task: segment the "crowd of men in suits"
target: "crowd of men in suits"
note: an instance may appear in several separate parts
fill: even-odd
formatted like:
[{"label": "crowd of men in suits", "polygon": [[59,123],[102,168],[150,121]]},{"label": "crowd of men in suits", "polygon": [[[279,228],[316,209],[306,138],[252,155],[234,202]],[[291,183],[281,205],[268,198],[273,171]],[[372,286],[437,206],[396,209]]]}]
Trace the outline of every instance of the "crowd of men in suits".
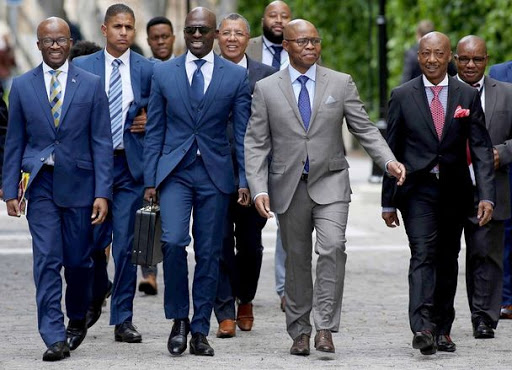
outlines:
[{"label": "crowd of men in suits", "polygon": [[[508,165],[512,160],[512,114],[506,106],[512,87],[483,75],[488,58],[485,41],[474,35],[459,40],[455,57],[458,73],[455,79],[446,74],[452,56],[449,37],[436,31],[420,37],[417,56],[422,74],[392,91],[389,109],[387,143],[369,118],[351,76],[319,65],[322,40],[315,26],[305,19],[292,19],[288,4],[275,0],[266,7],[262,19],[263,35],[252,39],[246,18],[233,12],[219,21],[209,8],[194,8],[185,19],[184,36],[187,52],[175,58],[173,54],[174,33],[170,20],[158,16],[147,24],[148,41],[154,57],[147,59],[130,49],[135,39],[135,14],[123,3],[108,7],[101,29],[106,47],[68,62],[72,41],[66,21],[52,16],[39,24],[36,38],[43,62],[34,69],[14,79],[9,98],[9,113],[2,186],[9,216],[21,216],[25,201],[18,196],[22,172],[30,174],[25,195],[28,201],[27,218],[32,238],[39,333],[46,345],[43,361],[61,361],[79,347],[99,318],[105,298],[111,294],[110,322],[117,342],[140,343],[143,337],[132,323],[137,271],[131,260],[135,215],[144,200],[161,204],[165,317],[173,322],[167,345],[170,354],[215,355],[208,339],[212,310],[218,319],[218,338],[232,338],[238,329],[250,332],[254,321],[253,306],[262,260],[261,232],[268,218],[278,216],[280,244],[276,251],[276,285],[292,342],[291,355],[308,356],[314,324],[314,347],[320,352],[335,353],[332,333],[339,331],[346,261],[345,238],[351,191],[342,133],[343,123],[385,173],[382,191],[383,219],[390,228],[400,225],[400,210],[411,249],[409,315],[414,347],[426,355],[457,350],[451,337],[461,235],[464,229],[467,247],[467,288],[475,338],[492,338],[500,315],[504,221],[510,217]],[[156,295],[156,266],[149,268],[138,290]],[[191,293],[188,280],[187,248],[193,236],[195,263]],[[108,279],[106,246],[111,246],[115,269],[113,283]],[[67,283],[65,305],[69,323],[63,324],[61,268]],[[316,278],[312,276],[313,229],[316,233]],[[213,52],[215,38],[219,43],[220,56]]]}]

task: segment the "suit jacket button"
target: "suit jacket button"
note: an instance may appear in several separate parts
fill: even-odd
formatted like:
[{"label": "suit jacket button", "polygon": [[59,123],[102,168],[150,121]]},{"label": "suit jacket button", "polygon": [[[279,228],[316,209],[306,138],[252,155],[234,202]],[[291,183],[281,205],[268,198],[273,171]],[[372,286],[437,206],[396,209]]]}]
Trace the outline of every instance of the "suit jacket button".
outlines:
[{"label": "suit jacket button", "polygon": [[57,145],[61,144],[60,143],[60,141],[56,140],[55,143]]},{"label": "suit jacket button", "polygon": [[45,160],[45,158],[40,158],[41,162],[44,162]]}]

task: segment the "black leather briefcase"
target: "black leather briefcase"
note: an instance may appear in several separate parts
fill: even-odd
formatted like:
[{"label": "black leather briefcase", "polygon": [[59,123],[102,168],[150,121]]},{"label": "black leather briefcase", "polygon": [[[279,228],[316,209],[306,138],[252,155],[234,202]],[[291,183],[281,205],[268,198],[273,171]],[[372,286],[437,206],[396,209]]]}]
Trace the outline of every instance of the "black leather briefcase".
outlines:
[{"label": "black leather briefcase", "polygon": [[163,260],[163,256],[161,242],[161,235],[162,233],[160,217],[160,206],[151,204],[143,207],[136,212],[133,248],[131,262],[138,265],[148,266],[155,265]]}]

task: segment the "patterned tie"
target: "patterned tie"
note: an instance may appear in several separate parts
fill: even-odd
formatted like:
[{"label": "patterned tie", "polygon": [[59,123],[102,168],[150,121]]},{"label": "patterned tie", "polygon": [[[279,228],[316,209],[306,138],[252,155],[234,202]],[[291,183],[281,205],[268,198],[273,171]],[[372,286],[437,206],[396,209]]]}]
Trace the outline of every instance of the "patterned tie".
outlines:
[{"label": "patterned tie", "polygon": [[206,61],[202,59],[193,60],[197,66],[196,70],[193,75],[191,85],[191,97],[193,101],[197,106],[204,96],[204,77],[201,68]]},{"label": "patterned tie", "polygon": [[118,59],[114,59],[112,63],[112,70],[110,78],[109,91],[109,105],[111,124],[111,128],[113,144],[113,148],[115,149],[122,143],[122,130],[123,126],[122,117],[123,119],[122,110],[122,81],[119,67],[122,61]]},{"label": "patterned tie", "polygon": [[60,122],[61,109],[62,105],[62,88],[60,83],[58,79],[59,76],[62,71],[58,70],[50,70],[49,73],[51,74],[50,93],[50,97],[49,99],[51,107],[51,111],[54,122],[55,127],[58,127]]},{"label": "patterned tie", "polygon": [[436,132],[440,141],[441,138],[445,119],[444,109],[441,102],[439,98],[439,94],[443,88],[442,86],[432,86],[430,88],[434,95],[434,97],[430,105],[430,109],[432,116]]},{"label": "patterned tie", "polygon": [[281,46],[271,46],[274,52],[273,55],[272,63],[272,67],[277,68],[275,69],[280,70],[281,64],[281,53],[283,49],[283,47]]},{"label": "patterned tie", "polygon": [[[305,75],[301,75],[297,80],[301,83],[301,88],[298,99],[298,106],[303,122],[305,130],[308,132],[311,115],[311,108],[309,94],[307,89],[306,84],[309,78]],[[309,159],[307,156],[306,162],[304,168],[304,172],[307,173],[309,172]]]}]

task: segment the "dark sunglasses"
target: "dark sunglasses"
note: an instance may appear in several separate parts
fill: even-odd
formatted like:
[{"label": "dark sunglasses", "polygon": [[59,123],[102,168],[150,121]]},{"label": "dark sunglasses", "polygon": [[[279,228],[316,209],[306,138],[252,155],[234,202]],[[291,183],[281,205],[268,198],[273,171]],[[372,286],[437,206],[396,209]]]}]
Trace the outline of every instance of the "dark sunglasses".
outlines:
[{"label": "dark sunglasses", "polygon": [[211,27],[203,26],[186,26],[188,27],[184,27],[184,29],[185,33],[190,34],[195,34],[197,30],[198,32],[199,30],[200,34],[205,35],[212,31],[212,29]]}]

